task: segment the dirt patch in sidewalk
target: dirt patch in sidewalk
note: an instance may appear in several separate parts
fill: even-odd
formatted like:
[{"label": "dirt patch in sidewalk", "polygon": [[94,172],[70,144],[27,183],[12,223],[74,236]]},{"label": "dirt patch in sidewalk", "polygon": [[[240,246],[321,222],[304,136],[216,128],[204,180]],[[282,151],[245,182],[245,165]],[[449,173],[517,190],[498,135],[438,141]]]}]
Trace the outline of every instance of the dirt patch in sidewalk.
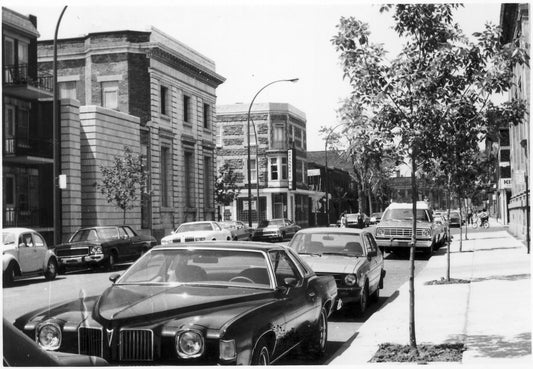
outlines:
[{"label": "dirt patch in sidewalk", "polygon": [[441,279],[437,280],[428,281],[423,284],[428,285],[436,285],[455,284],[466,284],[470,283],[470,280],[452,278],[448,279],[450,280],[445,279],[447,278],[441,277]]},{"label": "dirt patch in sidewalk", "polygon": [[461,362],[463,353],[466,349],[464,345],[460,343],[454,344],[445,344],[435,345],[425,344],[417,345],[417,351],[408,345],[404,345],[385,343],[380,345],[378,350],[370,361],[371,362],[416,362],[421,364],[428,362]]}]

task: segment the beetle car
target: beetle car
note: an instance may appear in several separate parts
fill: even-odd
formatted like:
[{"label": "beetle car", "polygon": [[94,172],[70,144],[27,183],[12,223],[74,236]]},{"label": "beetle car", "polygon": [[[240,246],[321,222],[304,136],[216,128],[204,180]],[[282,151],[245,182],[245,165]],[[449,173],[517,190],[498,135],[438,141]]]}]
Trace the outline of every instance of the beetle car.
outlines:
[{"label": "beetle car", "polygon": [[196,222],[189,222],[183,223],[169,235],[162,238],[161,244],[165,245],[167,244],[188,242],[209,241],[228,241],[232,239],[232,234],[230,230],[222,227],[218,222],[212,221],[198,221]]},{"label": "beetle car", "polygon": [[99,296],[77,299],[28,313],[15,320],[15,326],[37,342],[45,350],[68,352],[101,357],[113,365],[206,365],[223,364],[232,365],[271,364],[294,348],[301,347],[310,357],[324,353],[327,340],[327,319],[335,308],[337,288],[332,276],[317,276],[307,264],[292,250],[279,244],[244,242],[202,242],[154,247],[120,276],[115,273],[109,277],[114,283]]},{"label": "beetle car", "polygon": [[[294,250],[310,265],[317,275],[333,275],[336,281],[338,290],[338,296],[345,308],[362,315],[366,310],[369,297],[374,301],[379,300],[379,293],[384,284],[385,273],[383,256],[371,232],[363,230],[350,228],[320,227],[318,228],[310,228],[299,231],[290,242],[288,246]],[[349,307],[355,305],[355,310]]]},{"label": "beetle car", "polygon": [[57,274],[58,264],[56,256],[53,250],[49,249],[44,238],[39,233],[34,230],[26,228],[5,228],[0,230],[1,235],[1,239],[3,267],[3,284],[8,285],[13,283],[15,279],[39,275],[43,275],[48,280],[54,280]]},{"label": "beetle car", "polygon": [[59,260],[60,271],[63,272],[68,268],[79,267],[93,267],[103,266],[111,270],[117,262],[131,261],[136,259],[152,247],[157,244],[155,237],[138,234],[129,226],[98,226],[81,228],[72,235],[68,242],[57,246],[55,250]]},{"label": "beetle car", "polygon": [[282,242],[287,238],[291,238],[295,233],[302,228],[296,224],[292,220],[281,218],[278,219],[266,220],[261,221],[258,226],[253,235],[253,240],[266,241],[277,241]]}]

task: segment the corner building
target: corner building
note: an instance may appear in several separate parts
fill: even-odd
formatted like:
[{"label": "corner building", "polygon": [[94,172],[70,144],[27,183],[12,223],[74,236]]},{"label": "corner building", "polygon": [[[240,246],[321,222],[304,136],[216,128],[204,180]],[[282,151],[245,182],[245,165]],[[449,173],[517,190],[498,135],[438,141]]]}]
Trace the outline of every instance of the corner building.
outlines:
[{"label": "corner building", "polygon": [[[217,106],[217,170],[227,163],[237,176],[240,192],[238,197],[225,211],[223,219],[241,220],[247,224],[250,215],[254,224],[266,219],[281,218],[289,218],[304,228],[308,226],[313,202],[317,202],[324,194],[309,189],[307,174],[306,114],[287,103],[257,103],[252,106],[250,114],[250,162],[251,178],[248,180],[248,138],[247,134],[248,104],[221,105]],[[248,186],[250,182],[252,192],[252,212],[248,215]],[[256,200],[259,190],[259,201]]]},{"label": "corner building", "polygon": [[[110,164],[114,156],[121,155],[125,145],[142,155],[148,175],[147,189],[136,207],[128,212],[126,222],[143,233],[152,233],[158,240],[182,222],[215,218],[214,192],[215,148],[215,126],[216,88],[226,79],[215,73],[215,62],[152,26],[149,31],[117,31],[93,33],[81,37],[58,40],[58,84],[62,107],[67,101],[79,105],[79,119],[71,124],[66,124],[63,109],[61,123],[62,173],[67,174],[71,194],[63,197],[63,237],[80,226],[122,223],[121,211],[106,202],[94,186],[100,178],[100,166]],[[51,73],[53,66],[53,40],[38,41],[39,70]]]}]

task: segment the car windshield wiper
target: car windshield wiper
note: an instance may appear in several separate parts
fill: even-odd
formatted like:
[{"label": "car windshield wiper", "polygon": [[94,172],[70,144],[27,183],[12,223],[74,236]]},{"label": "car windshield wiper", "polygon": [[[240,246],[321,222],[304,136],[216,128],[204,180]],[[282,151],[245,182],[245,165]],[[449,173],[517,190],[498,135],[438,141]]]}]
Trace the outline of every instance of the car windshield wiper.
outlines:
[{"label": "car windshield wiper", "polygon": [[303,252],[298,252],[298,254],[303,255],[321,256],[323,255],[320,253]]},{"label": "car windshield wiper", "polygon": [[346,254],[348,253],[336,252],[323,252],[322,255],[337,255],[351,257],[355,255]]}]

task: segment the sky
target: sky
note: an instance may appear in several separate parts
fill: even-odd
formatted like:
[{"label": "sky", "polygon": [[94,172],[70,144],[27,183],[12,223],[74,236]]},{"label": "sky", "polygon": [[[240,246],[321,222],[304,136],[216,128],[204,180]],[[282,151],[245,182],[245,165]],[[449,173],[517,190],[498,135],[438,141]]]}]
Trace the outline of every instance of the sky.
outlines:
[{"label": "sky", "polygon": [[[306,114],[308,151],[324,150],[324,138],[318,133],[321,127],[336,126],[339,101],[350,95],[350,86],[343,80],[338,55],[330,40],[337,32],[336,27],[341,16],[352,16],[369,24],[372,41],[384,43],[392,58],[400,49],[401,43],[391,28],[392,22],[390,13],[379,14],[379,3],[342,0],[154,0],[89,0],[68,1],[46,0],[0,0],[1,5],[26,15],[36,15],[41,40],[52,39],[61,10],[68,5],[60,24],[58,38],[77,37],[93,32],[124,30],[144,31],[153,26],[191,47],[216,63],[216,72],[227,79],[217,90],[217,105],[238,103],[249,104],[255,94],[267,83],[281,79],[300,78],[297,83],[276,83],[263,90],[255,102],[281,102],[291,104]],[[492,1],[472,2],[457,11],[455,18],[467,36],[482,29],[487,20],[498,25],[501,3]]]}]

